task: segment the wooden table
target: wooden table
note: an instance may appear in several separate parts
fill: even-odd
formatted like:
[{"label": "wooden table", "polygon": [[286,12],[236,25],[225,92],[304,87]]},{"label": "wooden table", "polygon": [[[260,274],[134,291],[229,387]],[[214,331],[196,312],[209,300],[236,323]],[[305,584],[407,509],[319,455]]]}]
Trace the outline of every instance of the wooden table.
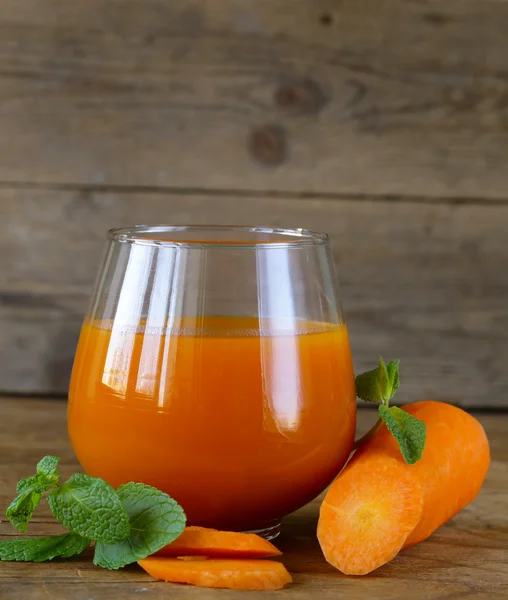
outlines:
[{"label": "wooden table", "polygon": [[[391,563],[362,578],[344,576],[327,564],[322,556],[315,535],[316,521],[319,502],[315,501],[286,519],[283,533],[277,543],[284,553],[283,561],[294,577],[294,584],[279,592],[270,592],[271,597],[282,596],[299,600],[331,599],[450,600],[494,600],[508,597],[508,415],[484,415],[479,416],[489,436],[492,450],[492,463],[485,486],[479,498],[428,540],[404,552]],[[157,582],[135,565],[116,572],[93,567],[90,552],[75,560],[50,563],[0,563],[0,600],[153,600],[191,598],[202,600],[251,597],[254,593],[203,589]],[[65,412],[66,406],[64,400],[4,398],[0,400],[0,505],[3,512],[14,493],[16,481],[32,473],[36,462],[45,454],[61,456],[61,472],[65,477],[75,471],[77,465],[66,436]],[[30,535],[45,535],[60,532],[60,528],[52,519],[44,503],[38,510],[29,530]],[[361,410],[359,416],[359,431],[366,430],[375,419],[374,411]],[[16,535],[9,523],[3,519],[0,529],[1,536]]]}]

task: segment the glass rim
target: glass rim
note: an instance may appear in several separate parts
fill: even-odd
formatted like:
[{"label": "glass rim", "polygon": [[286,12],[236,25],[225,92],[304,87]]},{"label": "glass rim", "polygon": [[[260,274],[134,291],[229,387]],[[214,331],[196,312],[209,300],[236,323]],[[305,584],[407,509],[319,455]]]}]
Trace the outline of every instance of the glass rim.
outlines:
[{"label": "glass rim", "polygon": [[[254,249],[259,247],[268,248],[295,247],[324,245],[329,243],[329,236],[325,233],[317,232],[302,228],[281,228],[265,226],[227,225],[156,225],[139,224],[131,226],[108,229],[107,238],[117,242],[162,247],[187,248],[228,248],[237,247]],[[203,239],[185,239],[185,234],[191,231],[203,233]],[[234,237],[230,240],[221,240],[216,238],[219,232],[226,233],[233,233]],[[175,234],[175,239],[156,239],[156,234]],[[276,240],[264,239],[268,236],[273,236]],[[259,234],[259,239],[254,238]]]}]

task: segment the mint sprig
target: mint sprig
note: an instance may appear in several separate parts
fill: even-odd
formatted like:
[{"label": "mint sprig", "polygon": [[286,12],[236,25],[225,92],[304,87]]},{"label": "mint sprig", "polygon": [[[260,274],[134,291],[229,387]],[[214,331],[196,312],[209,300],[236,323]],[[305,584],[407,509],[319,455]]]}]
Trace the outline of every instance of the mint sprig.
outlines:
[{"label": "mint sprig", "polygon": [[381,403],[378,410],[381,421],[385,423],[388,429],[396,439],[405,462],[410,465],[414,464],[421,459],[425,445],[426,437],[426,426],[424,422],[414,417],[397,406],[390,407],[389,403],[400,385],[399,360],[390,361],[387,365],[380,357],[379,367],[356,376],[356,394],[360,399],[370,402]]},{"label": "mint sprig", "polygon": [[59,461],[58,457],[50,456],[46,456],[37,464],[36,471],[36,475],[23,479],[19,481],[16,488],[17,496],[11,503],[6,512],[6,516],[14,527],[25,534],[29,522],[44,493],[54,487],[58,482],[59,474],[57,468]]},{"label": "mint sprig", "polygon": [[113,544],[97,543],[95,549],[94,564],[109,569],[117,569],[136,561],[141,560],[147,556],[156,552],[176,539],[184,531],[186,518],[182,508],[168,495],[153,487],[137,483],[129,483],[118,488],[118,495],[129,515],[131,533],[127,539]]},{"label": "mint sprig", "polygon": [[398,388],[400,383],[399,368],[400,361],[396,360],[391,361],[386,365],[381,357],[379,366],[372,370],[367,371],[357,376],[355,380],[356,384],[356,395],[362,400],[376,403],[381,402],[386,405],[394,395]]},{"label": "mint sprig", "polygon": [[178,537],[184,529],[186,521],[185,513],[179,504],[163,492],[147,485],[131,483],[122,486],[116,491],[104,480],[79,473],[73,475],[63,484],[59,483],[58,458],[47,456],[38,463],[36,475],[21,480],[16,487],[17,495],[7,510],[7,516],[14,526],[24,532],[38,504],[45,493],[49,492],[46,499],[56,519],[68,529],[70,533],[39,538],[22,538],[0,541],[0,560],[40,562],[57,558],[67,558],[81,553],[92,541],[96,541],[95,564],[111,569],[116,569],[147,557]]}]

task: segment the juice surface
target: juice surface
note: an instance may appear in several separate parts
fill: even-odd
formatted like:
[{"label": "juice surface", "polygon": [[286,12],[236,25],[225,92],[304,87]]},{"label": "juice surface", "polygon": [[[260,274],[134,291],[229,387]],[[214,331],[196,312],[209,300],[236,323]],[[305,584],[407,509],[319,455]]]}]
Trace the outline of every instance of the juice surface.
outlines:
[{"label": "juice surface", "polygon": [[352,447],[356,419],[355,386],[346,326],[301,321],[285,332],[271,334],[270,323],[264,323],[261,332],[258,318],[208,317],[203,320],[186,319],[169,333],[144,326],[123,328],[106,321],[85,322],[80,336],[71,383],[68,414],[71,443],[81,464],[89,474],[104,478],[114,486],[130,481],[143,482],[161,488],[182,504],[191,524],[238,530],[264,527],[305,504],[322,491],[345,463]]}]

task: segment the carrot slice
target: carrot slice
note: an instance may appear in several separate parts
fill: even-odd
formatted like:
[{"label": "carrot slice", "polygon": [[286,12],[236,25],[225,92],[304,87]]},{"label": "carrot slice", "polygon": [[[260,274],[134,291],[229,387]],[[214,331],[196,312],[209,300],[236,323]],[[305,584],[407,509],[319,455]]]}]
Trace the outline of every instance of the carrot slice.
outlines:
[{"label": "carrot slice", "polygon": [[279,550],[270,542],[255,534],[239,533],[192,526],[186,528],[182,534],[173,542],[156,553],[159,556],[174,557],[196,555],[218,558],[264,558],[282,554]]},{"label": "carrot slice", "polygon": [[280,589],[293,580],[284,566],[278,562],[266,560],[228,559],[183,560],[176,558],[166,558],[152,556],[137,562],[143,569],[155,578],[175,583],[184,583],[202,587],[223,588],[242,590],[275,590]]},{"label": "carrot slice", "polygon": [[366,454],[359,457],[354,457],[330,487],[321,506],[317,535],[326,561],[347,575],[362,575],[370,572],[394,558],[403,546],[407,538],[420,520],[423,503],[423,493],[419,482],[404,465],[392,457],[374,454]]}]

